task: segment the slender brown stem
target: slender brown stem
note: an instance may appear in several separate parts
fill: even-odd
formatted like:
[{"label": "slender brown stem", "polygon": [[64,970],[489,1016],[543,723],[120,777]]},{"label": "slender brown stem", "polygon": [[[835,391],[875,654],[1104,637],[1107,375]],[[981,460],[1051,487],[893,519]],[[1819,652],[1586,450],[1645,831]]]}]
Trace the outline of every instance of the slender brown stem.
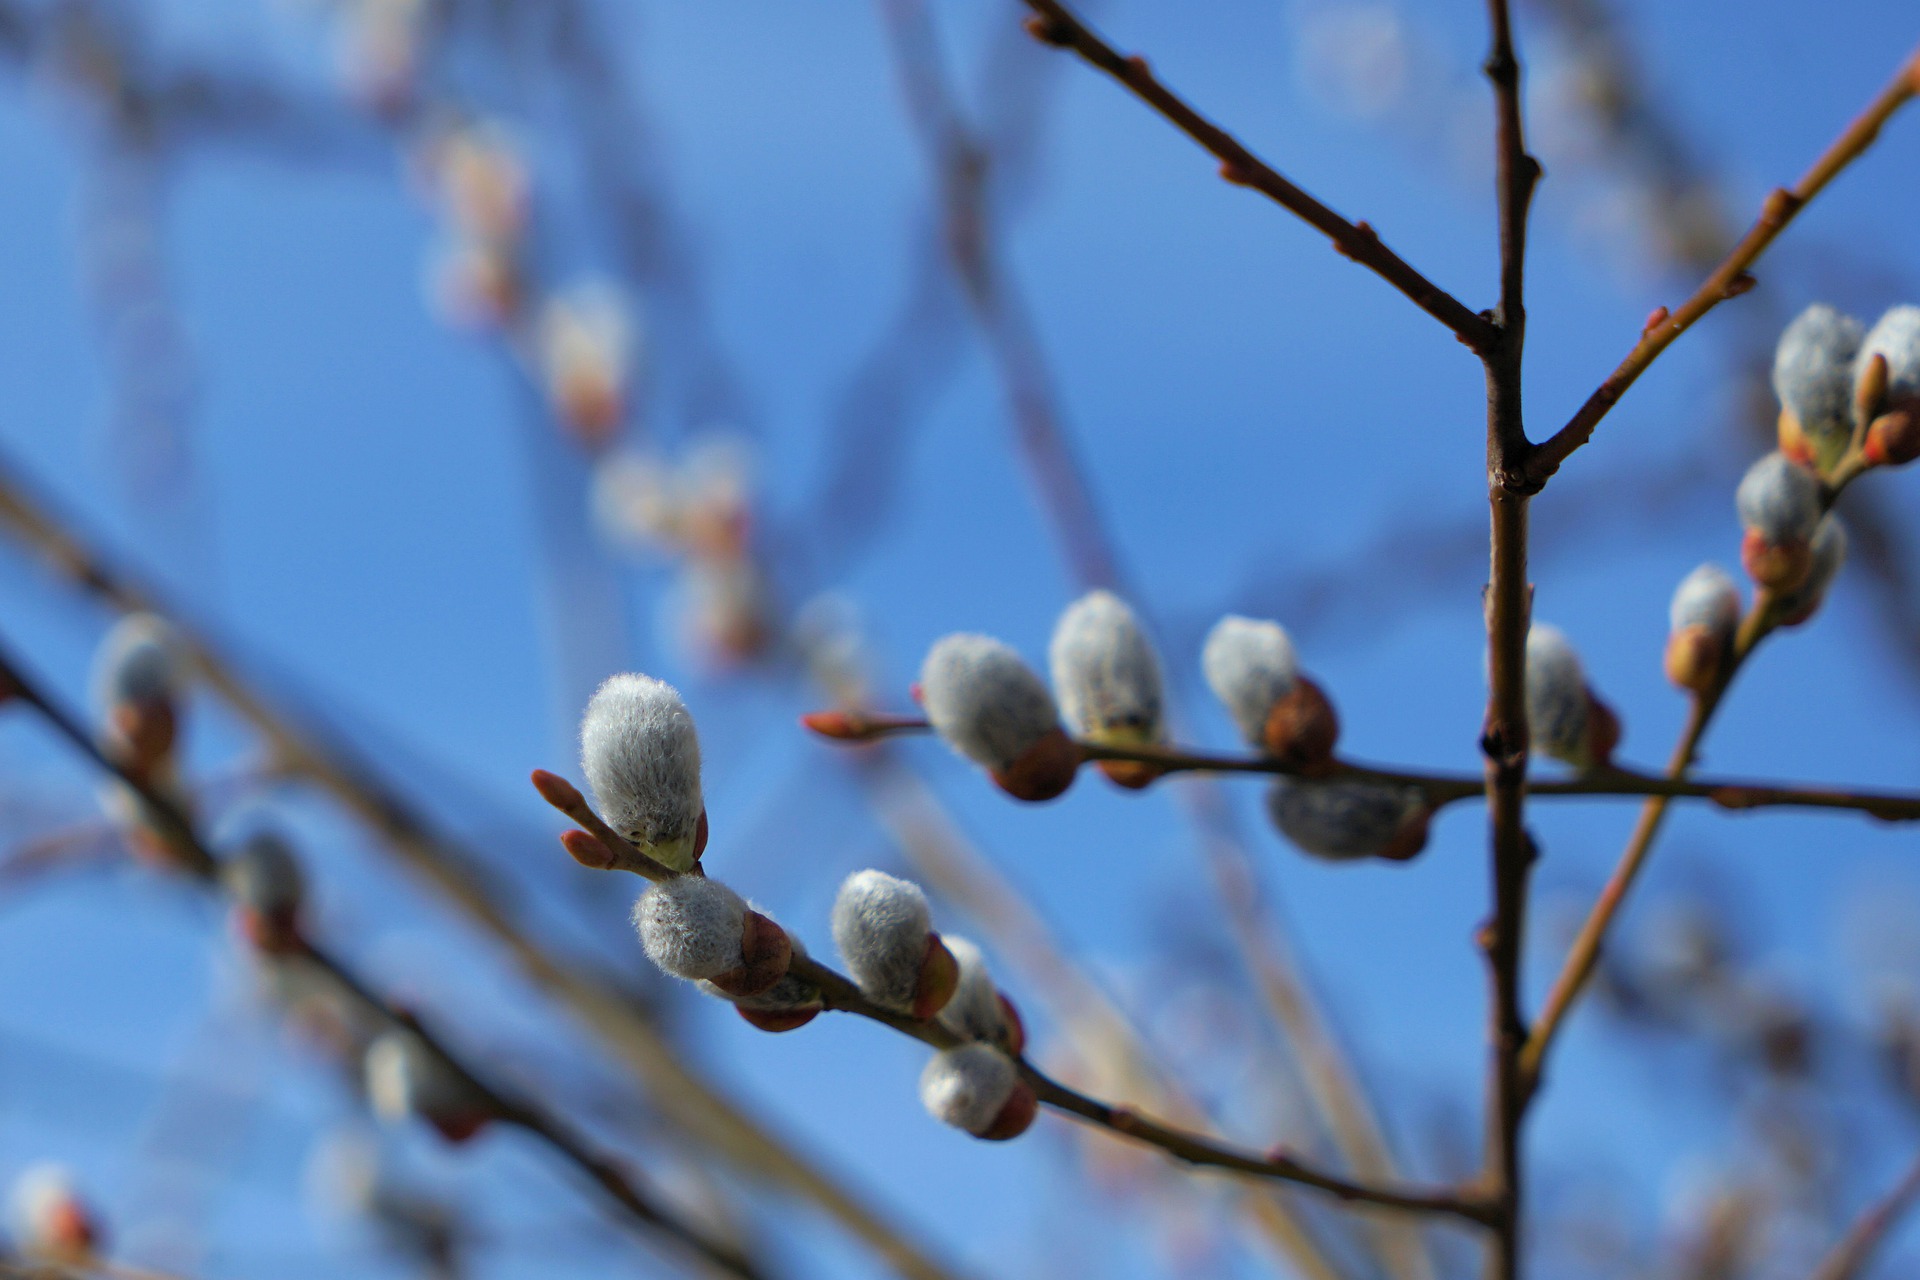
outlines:
[{"label": "slender brown stem", "polygon": [[1916,1160],[1894,1186],[1853,1224],[1811,1274],[1810,1280],[1854,1280],[1863,1273],[1877,1251],[1898,1223],[1920,1199],[1920,1160]]},{"label": "slender brown stem", "polygon": [[1746,291],[1754,282],[1748,271],[1792,220],[1848,166],[1871,146],[1888,120],[1920,91],[1920,49],[1915,50],[1884,89],[1826,150],[1792,188],[1777,188],[1766,198],[1759,216],[1737,245],[1686,302],[1647,328],[1624,360],[1559,431],[1535,448],[1526,462],[1529,482],[1543,485],[1573,452],[1588,442],[1600,422],[1653,361],[1684,332],[1722,302]]},{"label": "slender brown stem", "polygon": [[[1712,777],[1683,777],[1610,764],[1569,778],[1524,778],[1522,785],[1529,798],[1652,798],[1705,800],[1727,810],[1790,807],[1858,811],[1887,822],[1920,821],[1920,794]],[[1336,760],[1319,770],[1304,773],[1299,767],[1269,756],[1222,755],[1185,747],[1113,746],[1080,739],[1077,743],[1086,759],[1155,764],[1163,773],[1249,774],[1374,781],[1420,788],[1436,808],[1485,795],[1484,778]],[[855,732],[834,732],[827,736],[855,742],[872,742],[891,737],[932,732],[925,719],[899,716],[868,716],[838,712],[826,714],[867,727]]]},{"label": "slender brown stem", "polygon": [[[673,1240],[721,1272],[755,1280],[766,1274],[731,1243],[715,1239],[655,1201],[607,1158],[595,1152],[555,1116],[530,1099],[513,1096],[486,1082],[414,1017],[378,995],[338,958],[303,938],[299,954],[343,990],[390,1023],[413,1031],[441,1063],[486,1101],[488,1113],[531,1132],[596,1183],[640,1226]],[[171,798],[103,752],[79,720],[39,687],[0,641],[0,684],[13,699],[27,706],[97,768],[141,797],[147,817],[157,824],[178,867],[214,893],[224,894],[219,861],[201,842],[190,819]]]},{"label": "slender brown stem", "polygon": [[1349,221],[1293,183],[1159,82],[1144,58],[1122,55],[1057,0],[1024,0],[1036,16],[1028,25],[1039,40],[1072,50],[1094,66],[1110,75],[1221,161],[1224,179],[1259,191],[1330,238],[1339,252],[1376,273],[1447,327],[1476,352],[1488,349],[1497,337],[1493,323],[1432,282],[1386,246],[1369,223]]}]

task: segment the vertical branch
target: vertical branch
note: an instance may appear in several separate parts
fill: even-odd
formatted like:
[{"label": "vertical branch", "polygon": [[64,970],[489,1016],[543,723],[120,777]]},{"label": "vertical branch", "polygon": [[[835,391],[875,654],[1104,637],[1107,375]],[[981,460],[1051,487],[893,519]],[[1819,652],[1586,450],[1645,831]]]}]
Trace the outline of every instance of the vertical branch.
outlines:
[{"label": "vertical branch", "polygon": [[1531,493],[1523,478],[1530,445],[1525,434],[1522,395],[1522,359],[1525,332],[1524,281],[1527,215],[1541,168],[1526,151],[1520,94],[1520,69],[1514,46],[1508,0],[1489,0],[1493,46],[1484,68],[1495,93],[1501,300],[1494,318],[1498,338],[1482,352],[1487,381],[1491,559],[1486,605],[1491,689],[1482,740],[1491,828],[1492,918],[1481,934],[1491,982],[1487,1179],[1498,1213],[1486,1272],[1497,1280],[1514,1280],[1520,1273],[1520,1231],[1524,1181],[1521,1139],[1526,1100],[1520,1061],[1528,1035],[1522,1000],[1522,965],[1528,885],[1535,850],[1523,822],[1528,743],[1524,658],[1532,595],[1527,580],[1528,505]]}]

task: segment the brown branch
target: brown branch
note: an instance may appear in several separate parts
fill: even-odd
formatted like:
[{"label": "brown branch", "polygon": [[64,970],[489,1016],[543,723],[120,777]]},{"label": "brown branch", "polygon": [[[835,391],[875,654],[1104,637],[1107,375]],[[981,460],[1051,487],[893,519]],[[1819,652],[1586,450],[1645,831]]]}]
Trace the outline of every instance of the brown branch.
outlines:
[{"label": "brown branch", "polygon": [[1485,1178],[1495,1215],[1486,1273],[1495,1280],[1517,1280],[1521,1270],[1521,1221],[1524,1192],[1522,1130],[1527,1100],[1518,1063],[1529,1034],[1522,1002],[1522,972],[1530,875],[1537,851],[1525,826],[1529,737],[1525,684],[1525,652],[1530,623],[1531,589],[1527,579],[1529,500],[1535,487],[1524,484],[1524,466],[1531,449],[1524,426],[1522,373],[1525,332],[1524,283],[1527,216],[1540,169],[1525,148],[1520,91],[1520,68],[1513,41],[1508,0],[1489,0],[1492,46],[1485,68],[1495,92],[1501,300],[1496,317],[1497,340],[1481,349],[1487,388],[1487,460],[1490,509],[1490,572],[1485,601],[1490,689],[1481,739],[1490,825],[1492,915],[1480,933],[1490,984]]},{"label": "brown branch", "polygon": [[[1610,764],[1569,778],[1545,779],[1526,777],[1521,783],[1527,797],[1586,799],[1656,797],[1706,800],[1728,811],[1784,807],[1857,811],[1886,822],[1920,821],[1920,793],[1827,787],[1711,777],[1682,777],[1671,772],[1657,774]],[[1115,746],[1077,739],[1076,744],[1085,759],[1152,764],[1165,774],[1194,773],[1213,775],[1248,774],[1299,777],[1315,780],[1354,779],[1419,788],[1435,808],[1485,795],[1484,778],[1336,760],[1312,771],[1270,756],[1226,755],[1183,747]],[[830,711],[805,718],[810,727],[830,738],[857,743],[877,742],[891,737],[932,732],[925,718]]]},{"label": "brown branch", "polygon": [[672,1102],[660,1109],[661,1117],[753,1178],[769,1180],[814,1203],[869,1246],[897,1272],[914,1280],[953,1280],[953,1273],[886,1221],[859,1195],[726,1097],[614,983],[549,950],[519,927],[508,893],[495,885],[478,854],[441,833],[345,743],[292,720],[257,693],[229,660],[134,576],[92,546],[0,456],[0,525],[77,586],[115,610],[166,615],[186,646],[197,673],[240,719],[251,725],[286,772],[304,777],[380,837],[387,850],[440,894],[465,920],[505,949],[535,986],[567,1008],[657,1098]]},{"label": "brown branch", "polygon": [[1748,290],[1754,282],[1748,271],[1791,221],[1849,165],[1871,146],[1888,120],[1920,91],[1920,49],[1915,50],[1890,82],[1791,188],[1777,188],[1767,197],[1757,221],[1690,299],[1646,330],[1627,356],[1562,428],[1532,451],[1526,462],[1526,478],[1535,485],[1544,484],[1574,451],[1586,444],[1601,421],[1652,362],[1684,332],[1722,302]]},{"label": "brown branch", "polygon": [[[1245,1151],[1201,1135],[1164,1126],[1127,1109],[1100,1102],[1052,1079],[1023,1058],[1019,1062],[1021,1073],[1043,1103],[1191,1163],[1293,1184],[1325,1193],[1340,1200],[1417,1213],[1451,1216],[1478,1223],[1490,1222],[1487,1206],[1468,1191],[1453,1189],[1430,1190],[1362,1184],[1322,1171],[1281,1151],[1264,1155]],[[918,1019],[871,1002],[853,981],[809,956],[795,954],[788,971],[819,990],[823,1008],[868,1018],[939,1050],[971,1043],[935,1019]],[[619,862],[645,856],[635,849],[615,850]],[[618,843],[627,843],[596,817],[596,823]],[[542,786],[542,797],[563,796],[557,787]],[[562,811],[573,817],[571,801]]]},{"label": "brown branch", "polygon": [[1854,1223],[1811,1274],[1811,1280],[1855,1280],[1864,1270],[1895,1227],[1920,1198],[1920,1161],[1916,1161],[1892,1188]]},{"label": "brown branch", "polygon": [[[671,1239],[722,1272],[755,1280],[766,1274],[733,1245],[710,1237],[644,1192],[608,1158],[596,1152],[557,1117],[529,1098],[514,1096],[483,1080],[413,1015],[381,997],[339,959],[303,937],[297,954],[327,974],[338,986],[390,1024],[413,1031],[440,1062],[486,1101],[488,1114],[529,1131],[588,1176],[638,1224]],[[12,698],[32,708],[45,723],[103,772],[136,793],[160,828],[179,867],[216,895],[226,895],[218,860],[200,840],[189,817],[165,794],[103,752],[77,718],[39,688],[0,641],[0,684]]]},{"label": "brown branch", "polygon": [[1042,41],[1071,50],[1119,82],[1221,161],[1223,179],[1259,191],[1330,238],[1339,252],[1376,273],[1451,330],[1473,350],[1484,352],[1498,336],[1494,324],[1436,285],[1390,249],[1368,223],[1349,221],[1280,174],[1228,133],[1210,121],[1159,81],[1144,58],[1121,55],[1057,0],[1023,0],[1035,14],[1028,27]]}]

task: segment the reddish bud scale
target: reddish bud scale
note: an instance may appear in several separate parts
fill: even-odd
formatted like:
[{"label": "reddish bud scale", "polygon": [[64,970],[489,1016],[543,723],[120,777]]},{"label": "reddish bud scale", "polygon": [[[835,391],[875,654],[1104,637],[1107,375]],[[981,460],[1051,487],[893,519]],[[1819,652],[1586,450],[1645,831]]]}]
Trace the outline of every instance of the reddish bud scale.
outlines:
[{"label": "reddish bud scale", "polygon": [[1024,1052],[1026,1044],[1026,1035],[1023,1021],[1016,1007],[1004,993],[996,993],[1005,1026],[1005,1043],[1009,1052],[1017,1057]]},{"label": "reddish bud scale", "polygon": [[44,1223],[45,1243],[53,1254],[64,1259],[83,1261],[95,1254],[100,1242],[100,1233],[86,1207],[75,1199],[67,1198],[51,1208]]},{"label": "reddish bud scale", "polygon": [[302,942],[297,911],[292,909],[272,912],[264,912],[238,905],[235,909],[237,927],[244,938],[258,951],[271,955],[286,954],[299,949]]},{"label": "reddish bud scale", "polygon": [[177,735],[177,719],[172,705],[164,702],[122,703],[112,709],[110,718],[115,740],[117,762],[137,777],[149,777],[171,754]]},{"label": "reddish bud scale", "polygon": [[1018,1136],[1030,1128],[1038,1114],[1039,1103],[1036,1095],[1026,1080],[1018,1080],[1010,1095],[988,1128],[975,1136],[988,1141],[1005,1141]]},{"label": "reddish bud scale", "polygon": [[1007,768],[990,772],[992,778],[1001,789],[1015,798],[1031,802],[1040,802],[1056,798],[1070,787],[1083,760],[1082,750],[1061,728],[1050,731]]},{"label": "reddish bud scale", "polygon": [[457,1145],[467,1142],[485,1128],[491,1118],[487,1113],[480,1111],[464,1111],[427,1117],[432,1126],[449,1142]]},{"label": "reddish bud scale", "polygon": [[1697,624],[1680,629],[1670,636],[1665,654],[1666,675],[1676,686],[1696,693],[1706,691],[1717,679],[1727,652],[1725,638],[1706,626]]},{"label": "reddish bud scale", "polygon": [[697,823],[693,852],[693,858],[697,867],[698,861],[703,855],[709,840],[710,828],[707,810],[703,807]]},{"label": "reddish bud scale", "polygon": [[1920,458],[1920,403],[1911,403],[1897,408],[1873,420],[1862,449],[1868,461],[1877,466],[1900,466]]},{"label": "reddish bud scale", "polygon": [[1778,417],[1778,448],[1783,455],[1795,464],[1812,469],[1815,465],[1816,457],[1813,445],[1806,435],[1797,417],[1791,410],[1783,409]]},{"label": "reddish bud scale", "polygon": [[1433,809],[1423,807],[1404,824],[1389,843],[1375,855],[1383,860],[1400,861],[1410,861],[1424,851],[1429,839]]},{"label": "reddish bud scale", "polygon": [[1130,761],[1103,760],[1095,762],[1096,767],[1113,783],[1128,790],[1142,790],[1152,785],[1165,772],[1160,766],[1146,762]]},{"label": "reddish bud scale", "polygon": [[836,711],[807,713],[801,717],[802,725],[814,733],[830,739],[852,741],[860,741],[867,737],[863,726],[857,726],[851,716],[844,712]]},{"label": "reddish bud scale", "polygon": [[1612,756],[1622,737],[1622,728],[1618,717],[1611,707],[1588,689],[1587,694],[1589,707],[1587,735],[1588,769],[1610,766]]},{"label": "reddish bud scale", "polygon": [[764,993],[785,977],[791,964],[792,952],[791,940],[779,925],[759,912],[747,911],[743,921],[741,947],[742,963],[738,968],[711,978],[711,984],[725,993],[738,997],[750,997]]},{"label": "reddish bud scale", "polygon": [[817,1017],[822,1010],[820,1005],[798,1009],[758,1010],[735,1005],[736,1012],[748,1023],[757,1029],[771,1033],[781,1033],[797,1029],[809,1023]]},{"label": "reddish bud scale", "polygon": [[933,1018],[949,1003],[958,987],[960,975],[958,962],[936,933],[929,933],[926,950],[916,984],[910,1009],[912,1017],[922,1020]]},{"label": "reddish bud scale", "polygon": [[615,854],[604,843],[590,833],[576,829],[561,832],[560,842],[572,858],[581,865],[596,870],[611,870],[616,864]]},{"label": "reddish bud scale", "polygon": [[1741,556],[1743,566],[1758,585],[1776,592],[1793,591],[1806,577],[1812,562],[1810,543],[1803,539],[1774,544],[1756,530],[1748,529],[1743,536]]},{"label": "reddish bud scale", "polygon": [[1337,713],[1330,701],[1316,683],[1300,676],[1287,694],[1276,701],[1269,714],[1264,735],[1265,750],[1277,760],[1309,776],[1323,774],[1331,762],[1340,731]]}]

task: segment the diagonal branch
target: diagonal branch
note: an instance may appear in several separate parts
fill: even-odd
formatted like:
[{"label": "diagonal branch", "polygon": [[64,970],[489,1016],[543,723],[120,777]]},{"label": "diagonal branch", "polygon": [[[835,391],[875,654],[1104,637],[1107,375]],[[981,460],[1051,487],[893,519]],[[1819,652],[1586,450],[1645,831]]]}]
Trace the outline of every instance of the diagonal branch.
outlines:
[{"label": "diagonal branch", "polygon": [[1074,51],[1093,66],[1109,74],[1221,161],[1223,179],[1258,190],[1330,238],[1339,252],[1376,273],[1443,324],[1475,351],[1486,351],[1498,336],[1492,322],[1428,279],[1383,243],[1376,231],[1366,221],[1349,221],[1279,173],[1231,135],[1202,115],[1158,80],[1143,57],[1121,55],[1057,0],[1023,0],[1035,14],[1028,27],[1039,40]]},{"label": "diagonal branch", "polygon": [[1556,434],[1538,445],[1527,459],[1526,477],[1536,486],[1545,483],[1573,452],[1588,442],[1600,422],[1655,359],[1683,333],[1722,302],[1748,290],[1754,282],[1748,271],[1792,220],[1848,166],[1871,146],[1888,120],[1920,91],[1920,49],[1914,51],[1885,88],[1828,148],[1792,188],[1777,188],[1767,197],[1760,214],[1747,233],[1695,293],[1673,313],[1661,309],[1628,355]]},{"label": "diagonal branch", "polygon": [[1920,1198],[1920,1161],[1916,1161],[1893,1187],[1861,1216],[1843,1236],[1811,1275],[1811,1280],[1853,1280],[1862,1274],[1888,1236]]}]

